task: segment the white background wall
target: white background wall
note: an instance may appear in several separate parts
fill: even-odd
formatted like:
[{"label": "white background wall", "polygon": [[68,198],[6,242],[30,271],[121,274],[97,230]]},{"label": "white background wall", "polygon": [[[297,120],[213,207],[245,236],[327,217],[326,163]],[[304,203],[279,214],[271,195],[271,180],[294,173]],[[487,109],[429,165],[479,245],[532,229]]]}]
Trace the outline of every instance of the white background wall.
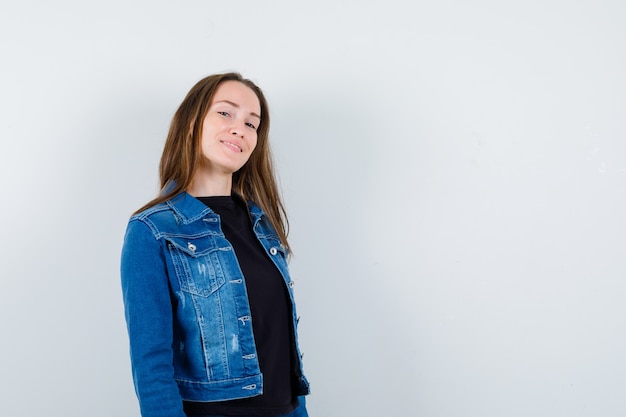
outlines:
[{"label": "white background wall", "polygon": [[128,215],[157,193],[157,167],[169,120],[188,89],[200,78],[214,72],[237,70],[259,83],[267,93],[272,111],[272,137],[292,226],[292,239],[305,364],[314,389],[308,405],[312,417],[365,416],[483,417],[520,416],[626,416],[626,256],[626,124],[626,4],[621,1],[582,0],[504,1],[273,1],[112,1],[102,2],[70,1],[3,2],[0,11],[0,175],[1,197],[0,364],[0,416],[138,416],[138,408],[132,387],[119,284],[119,252]]}]

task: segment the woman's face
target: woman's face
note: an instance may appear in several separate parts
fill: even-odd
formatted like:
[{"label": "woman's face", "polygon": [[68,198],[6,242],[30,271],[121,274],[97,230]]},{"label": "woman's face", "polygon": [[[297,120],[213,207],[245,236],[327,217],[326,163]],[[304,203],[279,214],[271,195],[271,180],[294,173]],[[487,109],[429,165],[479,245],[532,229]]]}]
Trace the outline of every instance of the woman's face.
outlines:
[{"label": "woman's face", "polygon": [[244,84],[237,81],[225,81],[218,86],[202,125],[201,148],[205,160],[202,169],[212,175],[231,175],[238,170],[247,162],[257,143],[257,129],[261,120],[261,114],[260,103],[254,91]]}]

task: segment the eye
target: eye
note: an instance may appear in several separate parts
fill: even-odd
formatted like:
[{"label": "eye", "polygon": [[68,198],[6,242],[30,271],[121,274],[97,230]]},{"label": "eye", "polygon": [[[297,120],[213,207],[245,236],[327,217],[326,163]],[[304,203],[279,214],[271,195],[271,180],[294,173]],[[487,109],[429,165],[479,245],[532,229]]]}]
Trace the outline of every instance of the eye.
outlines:
[{"label": "eye", "polygon": [[226,111],[217,111],[217,113],[223,116],[227,117],[231,116],[229,115],[231,114]]},{"label": "eye", "polygon": [[255,130],[258,128],[252,123],[248,122],[247,121],[246,126],[247,126]]}]

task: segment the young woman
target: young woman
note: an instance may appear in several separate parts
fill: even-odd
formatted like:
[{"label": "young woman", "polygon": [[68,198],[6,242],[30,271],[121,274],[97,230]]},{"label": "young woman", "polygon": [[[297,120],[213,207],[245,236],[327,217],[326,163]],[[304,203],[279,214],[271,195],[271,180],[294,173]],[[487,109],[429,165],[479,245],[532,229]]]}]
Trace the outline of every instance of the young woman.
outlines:
[{"label": "young woman", "polygon": [[304,398],[309,392],[309,385],[303,374],[296,330],[297,318],[292,289],[293,283],[288,272],[287,220],[275,180],[268,140],[269,118],[267,102],[261,90],[251,81],[236,73],[211,75],[199,81],[188,93],[173,118],[160,163],[161,194],[136,212],[129,221],[122,250],[121,273],[126,322],[128,327],[133,378],[143,417],[226,416],[307,416]]}]

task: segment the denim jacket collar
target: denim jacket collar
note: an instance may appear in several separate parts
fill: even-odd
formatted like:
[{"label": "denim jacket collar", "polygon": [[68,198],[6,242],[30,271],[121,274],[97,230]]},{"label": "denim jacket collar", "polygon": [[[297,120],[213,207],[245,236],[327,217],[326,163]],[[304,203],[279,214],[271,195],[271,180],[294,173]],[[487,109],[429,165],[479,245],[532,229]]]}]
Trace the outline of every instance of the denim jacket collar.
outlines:
[{"label": "denim jacket collar", "polygon": [[166,202],[166,204],[170,207],[177,217],[181,220],[183,224],[188,224],[200,220],[208,214],[213,213],[212,210],[200,201],[186,192],[182,192]]},{"label": "denim jacket collar", "polygon": [[[181,192],[181,193],[166,202],[166,203],[181,220],[183,224],[189,224],[203,218],[209,214],[215,214],[212,210],[199,200],[192,196],[186,192]],[[253,225],[256,224],[264,214],[260,207],[248,200],[247,204]],[[238,194],[237,197],[241,198]]]},{"label": "denim jacket collar", "polygon": [[256,224],[261,218],[265,214],[260,207],[248,200],[248,203],[247,203],[249,211],[252,221],[253,225],[257,225]]}]

